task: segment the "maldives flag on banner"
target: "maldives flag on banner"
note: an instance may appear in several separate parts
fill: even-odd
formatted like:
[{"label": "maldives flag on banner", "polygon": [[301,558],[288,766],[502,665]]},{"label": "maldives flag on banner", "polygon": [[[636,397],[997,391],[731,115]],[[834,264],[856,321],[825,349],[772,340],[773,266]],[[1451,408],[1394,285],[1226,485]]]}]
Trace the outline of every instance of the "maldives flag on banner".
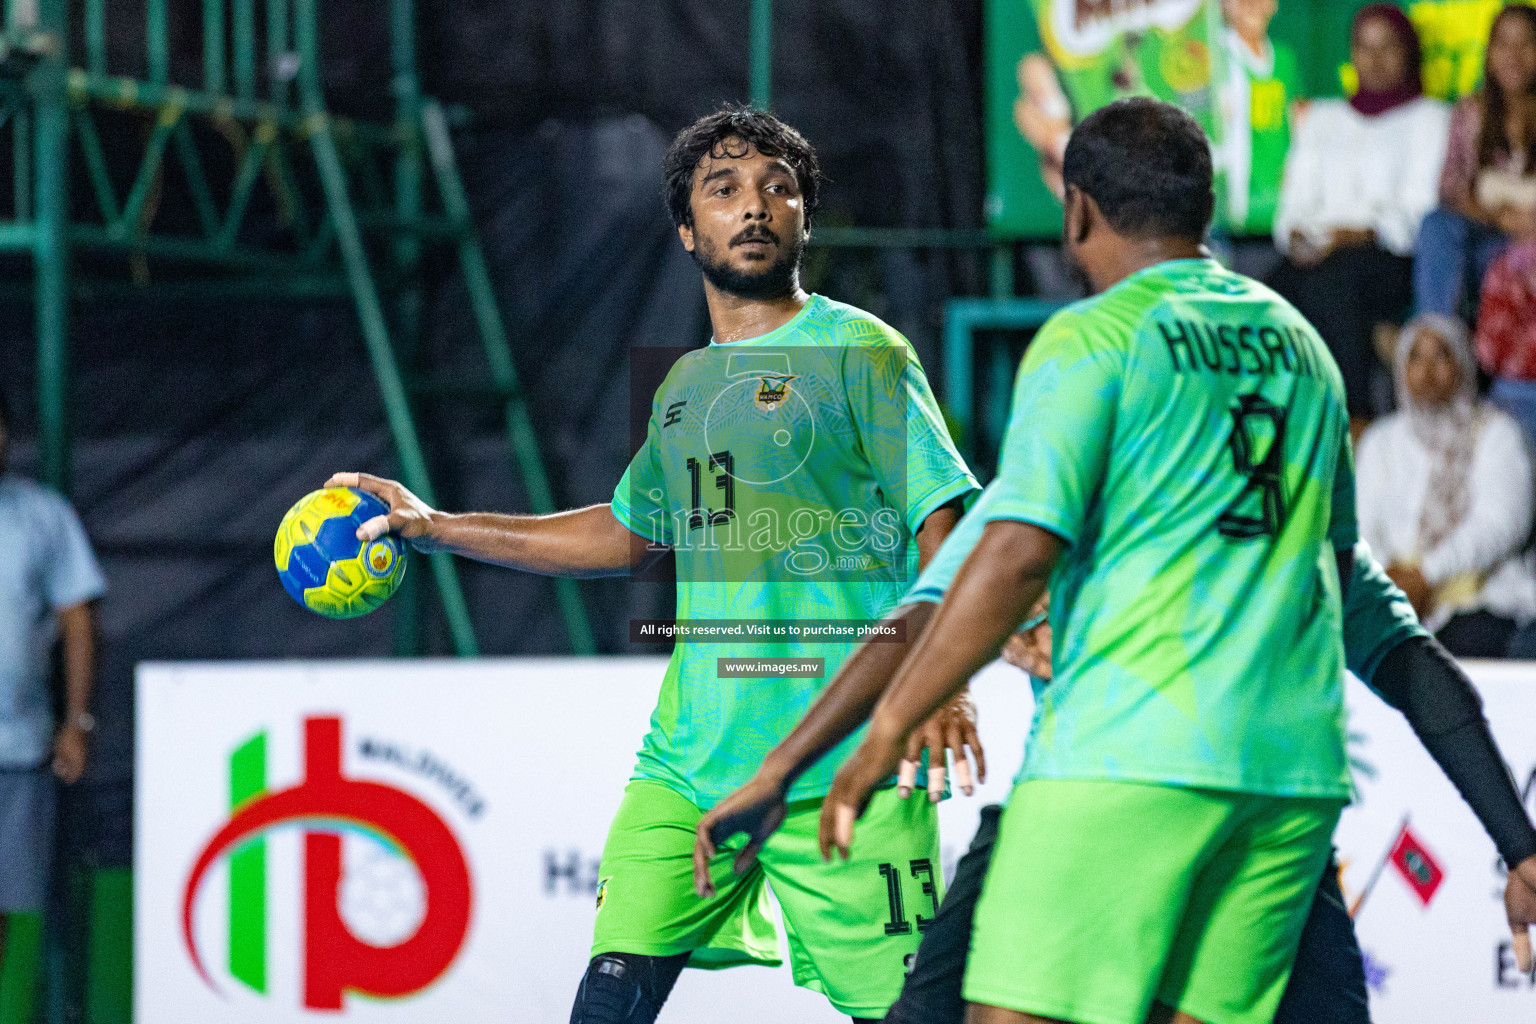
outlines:
[{"label": "maldives flag on banner", "polygon": [[1444,871],[1427,849],[1404,823],[1389,856],[1390,862],[1424,906],[1428,905],[1444,878]]}]

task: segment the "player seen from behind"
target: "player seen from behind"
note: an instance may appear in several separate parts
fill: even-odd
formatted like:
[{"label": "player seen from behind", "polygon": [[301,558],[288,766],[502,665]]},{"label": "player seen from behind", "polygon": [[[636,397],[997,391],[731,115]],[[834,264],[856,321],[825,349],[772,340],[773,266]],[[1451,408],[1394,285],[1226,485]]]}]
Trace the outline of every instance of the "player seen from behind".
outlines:
[{"label": "player seen from behind", "polygon": [[[1529,924],[1536,923],[1536,835],[1482,713],[1481,700],[1463,672],[1418,622],[1409,603],[1361,543],[1356,546],[1344,612],[1344,646],[1348,667],[1381,698],[1404,714],[1418,737],[1468,803],[1508,866],[1505,905],[1520,969],[1530,969]],[[789,777],[860,725],[916,641],[980,533],[986,496],[956,528],[891,618],[904,621],[907,643],[866,645],[849,658],[804,723],[772,755],[750,784],[717,805],[699,826],[700,846],[739,828],[757,838],[775,814],[787,782],[777,765],[790,765]],[[963,1024],[962,986],[975,908],[996,841],[1001,807],[988,806],[967,853],[959,861],[939,912],[926,930],[913,968],[885,1024]],[[1275,1024],[1370,1024],[1364,967],[1351,916],[1343,901],[1336,866],[1330,861],[1321,875]],[[1003,650],[1004,659],[1030,673],[1037,694],[1051,681],[1051,626],[1044,622],[1010,638]]]},{"label": "player seen from behind", "polygon": [[[1132,99],[1100,109],[1075,130],[1066,155],[1066,249],[1098,294],[1056,315],[1034,340],[1021,367],[998,477],[975,515],[981,534],[928,627],[875,708],[865,739],[839,772],[823,814],[823,844],[847,851],[868,792],[902,757],[915,719],[994,656],[1051,582],[1056,679],[1042,691],[1022,770],[1003,820],[987,886],[977,909],[964,990],[975,1023],[1053,1020],[1138,1024],[1147,1019],[1245,1024],[1274,1017],[1349,783],[1343,741],[1340,569],[1348,570],[1356,537],[1346,415],[1339,373],[1314,330],[1274,293],[1209,261],[1201,245],[1213,203],[1209,147],[1197,124],[1168,104]],[[867,712],[867,706],[817,707],[812,717]]]}]

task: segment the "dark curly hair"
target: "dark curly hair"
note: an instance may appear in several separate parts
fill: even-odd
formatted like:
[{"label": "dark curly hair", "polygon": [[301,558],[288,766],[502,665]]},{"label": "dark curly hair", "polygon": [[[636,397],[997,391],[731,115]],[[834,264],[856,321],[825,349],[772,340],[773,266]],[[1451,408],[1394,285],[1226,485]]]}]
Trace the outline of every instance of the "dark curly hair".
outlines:
[{"label": "dark curly hair", "polygon": [[[802,198],[807,227],[819,205],[821,186],[824,180],[814,149],[798,131],[772,114],[746,106],[728,106],[695,122],[676,135],[664,159],[665,194],[668,210],[676,226],[692,226],[691,197],[694,173],[702,159],[745,156],[749,147],[768,157],[783,159],[794,172]],[[726,145],[733,138],[743,144],[740,148]]]}]

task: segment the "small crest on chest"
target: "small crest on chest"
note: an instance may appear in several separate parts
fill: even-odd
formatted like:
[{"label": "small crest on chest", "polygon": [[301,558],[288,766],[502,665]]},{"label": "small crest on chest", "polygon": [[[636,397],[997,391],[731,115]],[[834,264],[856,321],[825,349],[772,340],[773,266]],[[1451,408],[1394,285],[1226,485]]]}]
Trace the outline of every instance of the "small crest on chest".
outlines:
[{"label": "small crest on chest", "polygon": [[780,374],[758,375],[759,385],[754,395],[753,402],[760,409],[768,413],[773,413],[786,401],[791,392],[791,382],[798,379],[798,375]]}]

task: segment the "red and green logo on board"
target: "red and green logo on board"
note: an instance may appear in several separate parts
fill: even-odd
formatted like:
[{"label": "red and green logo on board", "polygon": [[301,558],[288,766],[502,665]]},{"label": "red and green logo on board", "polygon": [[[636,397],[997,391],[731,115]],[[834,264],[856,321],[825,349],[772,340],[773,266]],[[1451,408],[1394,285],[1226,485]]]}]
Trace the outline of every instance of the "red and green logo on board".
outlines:
[{"label": "red and green logo on board", "polygon": [[[316,1011],[341,1011],[347,993],[377,998],[403,998],[419,992],[445,974],[464,944],[471,917],[474,887],[463,848],[445,819],[415,795],[383,782],[350,778],[342,774],[342,723],[339,717],[310,717],[304,723],[304,775],[295,786],[271,791],[267,788],[267,733],[257,733],[232,751],[229,761],[230,816],[201,850],[186,880],[182,901],[182,939],[195,968],[208,986],[220,992],[198,945],[194,927],[196,905],[211,868],[223,858],[228,863],[228,974],[254,993],[268,994],[268,834],[282,828],[301,830],[301,919],[300,962],[302,1005]],[[410,863],[419,882],[419,903],[409,920],[409,934],[381,943],[376,935],[359,935],[342,907],[351,878],[344,877],[343,835],[363,836],[384,851],[386,864]]]}]

